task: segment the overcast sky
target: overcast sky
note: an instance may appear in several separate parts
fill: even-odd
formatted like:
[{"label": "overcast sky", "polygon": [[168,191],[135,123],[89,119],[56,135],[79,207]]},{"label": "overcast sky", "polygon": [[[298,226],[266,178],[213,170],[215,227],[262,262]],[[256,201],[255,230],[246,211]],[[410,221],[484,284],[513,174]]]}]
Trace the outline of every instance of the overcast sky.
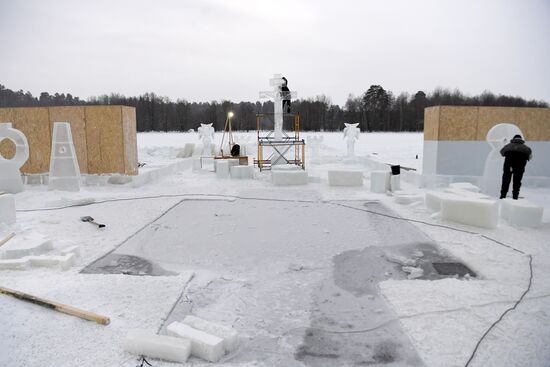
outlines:
[{"label": "overcast sky", "polygon": [[372,84],[379,84],[397,94],[403,90],[412,94],[419,90],[429,92],[438,86],[452,89],[457,88],[470,95],[488,91],[550,101],[550,0],[384,0],[372,1],[276,0],[192,0],[188,1],[116,0],[0,0],[0,84],[15,90],[23,89],[37,95],[42,91],[70,93],[81,98],[114,92],[129,96],[152,92],[175,99],[182,98],[190,101],[233,100],[257,101],[259,90],[268,89],[268,79],[276,72],[288,77],[290,87],[302,98],[325,94],[335,103],[343,104],[349,93],[360,95]]}]

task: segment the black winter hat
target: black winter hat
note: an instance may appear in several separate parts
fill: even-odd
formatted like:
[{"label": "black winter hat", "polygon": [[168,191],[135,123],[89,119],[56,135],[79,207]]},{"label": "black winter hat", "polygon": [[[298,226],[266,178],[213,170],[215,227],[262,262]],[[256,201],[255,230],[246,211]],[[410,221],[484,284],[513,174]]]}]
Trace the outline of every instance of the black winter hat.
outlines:
[{"label": "black winter hat", "polygon": [[522,136],[518,134],[517,134],[512,138],[515,139],[522,139]]}]

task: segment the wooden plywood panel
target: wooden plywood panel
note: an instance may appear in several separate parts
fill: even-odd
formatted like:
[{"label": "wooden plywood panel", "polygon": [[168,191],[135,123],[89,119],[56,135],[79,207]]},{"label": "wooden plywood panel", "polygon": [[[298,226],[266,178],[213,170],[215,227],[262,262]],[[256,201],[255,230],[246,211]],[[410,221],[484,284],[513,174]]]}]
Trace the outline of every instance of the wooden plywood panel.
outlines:
[{"label": "wooden plywood panel", "polygon": [[550,109],[546,108],[516,108],[517,123],[518,127],[522,130],[525,140],[534,141],[550,141]]},{"label": "wooden plywood panel", "polygon": [[487,136],[488,131],[494,126],[501,123],[511,123],[519,126],[516,115],[516,108],[512,107],[478,107],[478,125],[476,137],[476,140],[480,140],[485,141]]},{"label": "wooden plywood panel", "polygon": [[424,108],[424,140],[438,140],[439,136],[438,137],[439,127],[439,120],[440,106],[433,106],[435,107]]},{"label": "wooden plywood panel", "polygon": [[14,127],[24,133],[28,141],[29,147],[29,159],[20,170],[25,173],[44,173],[49,171],[49,165],[51,146],[51,137],[49,125],[49,115],[48,108],[37,107],[39,108],[13,108]]},{"label": "wooden plywood panel", "polygon": [[[14,157],[15,151],[15,146],[12,141],[6,139],[0,142],[0,155],[5,158],[10,159]],[[0,108],[0,123],[9,122],[13,122],[13,109],[9,108]]]},{"label": "wooden plywood panel", "polygon": [[0,123],[7,122],[13,122],[13,109],[11,108],[0,108]]},{"label": "wooden plywood panel", "polygon": [[85,111],[83,106],[73,106],[69,107],[49,107],[50,129],[53,139],[53,130],[54,122],[66,122],[70,123],[73,140],[81,173],[88,173],[86,133]]},{"label": "wooden plywood panel", "polygon": [[124,154],[125,174],[132,175],[138,175],[137,143],[136,113],[135,108],[122,106],[122,121],[124,140]]},{"label": "wooden plywood panel", "polygon": [[88,173],[124,173],[124,154],[121,106],[85,106],[88,165]]},{"label": "wooden plywood panel", "polygon": [[440,106],[439,127],[439,132],[438,134],[439,140],[456,141],[468,141],[476,139],[477,131],[477,120],[478,108],[470,106]]}]

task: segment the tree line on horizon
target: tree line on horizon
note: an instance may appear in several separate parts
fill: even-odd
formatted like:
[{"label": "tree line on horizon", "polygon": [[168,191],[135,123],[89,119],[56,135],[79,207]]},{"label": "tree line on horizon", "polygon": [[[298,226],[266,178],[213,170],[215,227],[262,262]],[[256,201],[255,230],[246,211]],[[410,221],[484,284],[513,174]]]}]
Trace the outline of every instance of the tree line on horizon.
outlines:
[{"label": "tree line on horizon", "polygon": [[[496,95],[489,91],[473,97],[464,94],[458,90],[451,91],[447,89],[438,88],[427,94],[421,90],[412,95],[403,92],[396,96],[379,85],[371,85],[367,91],[359,96],[349,95],[343,107],[333,104],[328,96],[322,95],[313,98],[293,100],[291,113],[300,115],[301,131],[341,131],[344,123],[358,123],[362,131],[423,131],[424,108],[437,105],[466,106],[533,107],[549,107],[546,101],[528,100],[519,97]],[[42,92],[38,98],[23,90],[13,91],[0,84],[0,107],[33,107],[91,105],[123,105],[135,107],[138,132],[153,131],[186,131],[197,128],[202,123],[212,123],[216,130],[223,130],[228,111],[234,112],[232,123],[234,130],[256,130],[256,115],[273,113],[273,102],[244,102],[235,103],[227,100],[206,102],[189,102],[183,99],[174,100],[152,93],[146,93],[137,97],[128,97],[116,93],[81,99],[70,94]]]}]

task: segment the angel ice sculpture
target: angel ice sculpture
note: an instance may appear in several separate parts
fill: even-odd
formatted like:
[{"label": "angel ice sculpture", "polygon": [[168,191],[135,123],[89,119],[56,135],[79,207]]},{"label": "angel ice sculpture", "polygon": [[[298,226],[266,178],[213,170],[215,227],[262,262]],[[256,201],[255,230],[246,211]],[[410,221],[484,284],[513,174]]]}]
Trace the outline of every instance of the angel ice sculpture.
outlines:
[{"label": "angel ice sculpture", "polygon": [[215,130],[212,125],[212,123],[208,124],[201,123],[201,126],[197,130],[199,137],[202,141],[203,145],[202,156],[212,156],[212,144],[214,137]]},{"label": "angel ice sculpture", "polygon": [[349,123],[344,123],[345,127],[343,131],[344,135],[344,139],[347,139],[347,156],[351,158],[355,156],[354,149],[355,141],[359,139],[360,131],[358,127],[359,123],[347,124]]}]

